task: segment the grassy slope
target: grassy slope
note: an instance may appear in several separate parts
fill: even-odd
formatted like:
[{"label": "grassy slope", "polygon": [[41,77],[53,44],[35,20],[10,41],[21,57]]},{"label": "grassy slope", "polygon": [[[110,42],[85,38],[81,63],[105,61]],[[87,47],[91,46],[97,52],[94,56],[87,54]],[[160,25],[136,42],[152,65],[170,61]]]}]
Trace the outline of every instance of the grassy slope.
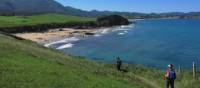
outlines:
[{"label": "grassy slope", "polygon": [[[61,52],[50,49],[45,48],[29,41],[23,40],[18,40],[8,36],[6,36],[0,33],[0,88],[164,88],[164,81],[162,80],[163,72],[158,70],[136,65],[134,66],[130,66],[126,65],[125,67],[129,72],[125,73],[116,71],[112,65],[96,62],[89,61],[81,57],[77,57],[65,55]],[[185,71],[183,75],[178,75],[179,78],[177,79],[176,84],[177,88],[200,88],[199,81],[192,80],[191,74],[189,71]]]},{"label": "grassy slope", "polygon": [[66,56],[60,52],[42,47],[36,44],[29,41],[19,40],[14,39],[10,37],[0,34],[0,87],[3,88],[139,88],[148,87],[148,85],[141,85],[141,82],[133,77],[127,75],[116,71],[112,69],[112,66],[101,63],[92,62],[80,57]]},{"label": "grassy slope", "polygon": [[[164,71],[156,70],[157,69],[141,66],[133,66],[135,67],[130,67],[131,72],[132,71],[131,73],[133,73],[137,75],[138,77],[139,75],[139,78],[144,80],[151,81],[151,84],[156,85],[162,88],[164,88],[165,84],[164,77],[164,73],[165,73]],[[193,79],[192,75],[192,71],[190,70],[182,70],[182,72],[181,73],[177,72],[177,78],[175,82],[175,87],[178,88],[200,88],[200,80],[195,80]],[[199,79],[200,79],[200,72],[197,72],[198,78]]]},{"label": "grassy slope", "polygon": [[45,24],[46,23],[59,23],[74,22],[81,22],[90,21],[94,21],[97,19],[93,18],[85,17],[71,16],[56,14],[45,14],[43,15],[27,16],[0,16],[0,27],[11,27],[15,26],[28,25]]}]

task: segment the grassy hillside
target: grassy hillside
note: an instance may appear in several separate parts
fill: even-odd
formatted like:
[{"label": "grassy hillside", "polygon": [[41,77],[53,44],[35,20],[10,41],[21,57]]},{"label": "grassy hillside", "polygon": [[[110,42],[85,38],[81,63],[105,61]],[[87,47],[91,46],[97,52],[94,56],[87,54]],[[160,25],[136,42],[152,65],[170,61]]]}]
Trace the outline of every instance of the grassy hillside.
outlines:
[{"label": "grassy hillside", "polygon": [[38,45],[29,41],[19,40],[0,34],[0,71],[0,87],[3,88],[143,88],[149,85],[141,85],[140,81],[138,81],[134,77],[129,78],[128,75],[115,71],[111,66],[101,63],[92,62],[80,57],[67,56],[57,51],[50,49],[45,48]]},{"label": "grassy hillside", "polygon": [[[5,35],[0,33],[0,88],[164,88],[164,80],[162,79],[164,72],[162,71],[137,65],[128,65],[124,66],[128,72],[118,72],[111,64],[107,64],[103,63],[90,61],[82,57],[77,57],[63,54],[63,53],[55,50],[46,48],[36,44],[30,41],[24,40],[19,40]],[[191,73],[190,71],[183,71],[182,75],[178,75],[178,80],[177,78],[176,84],[177,88],[200,88],[200,81],[192,80]]]},{"label": "grassy hillside", "polygon": [[65,15],[55,14],[43,14],[43,15],[27,16],[0,16],[0,27],[12,27],[26,25],[34,25],[41,24],[56,23],[60,23],[75,22],[81,22],[94,21],[97,19],[95,18],[84,17],[72,16]]}]

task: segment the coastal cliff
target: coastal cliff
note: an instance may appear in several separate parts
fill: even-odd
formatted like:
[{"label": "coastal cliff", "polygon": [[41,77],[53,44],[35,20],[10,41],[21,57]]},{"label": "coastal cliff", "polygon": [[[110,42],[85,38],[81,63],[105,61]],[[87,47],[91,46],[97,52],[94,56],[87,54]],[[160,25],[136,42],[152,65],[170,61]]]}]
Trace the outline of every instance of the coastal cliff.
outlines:
[{"label": "coastal cliff", "polygon": [[[42,32],[50,30],[48,29],[63,28],[67,28],[84,29],[88,29],[103,27],[107,27],[123,25],[128,25],[129,23],[128,19],[125,18],[121,16],[117,15],[113,15],[102,17],[95,19],[97,18],[76,17],[74,16],[73,18],[78,20],[69,20],[72,18],[71,16],[55,14],[51,15],[51,14],[49,15],[31,16],[18,17],[16,23],[15,22],[15,20],[13,20],[12,24],[18,24],[20,25],[13,25],[5,24],[6,26],[2,25],[0,25],[0,31],[6,32],[9,33],[14,33],[31,32]],[[55,18],[53,19],[43,19],[45,18]],[[22,20],[22,22],[18,22],[18,20]],[[5,17],[0,17],[0,19],[3,18],[7,18]],[[58,18],[60,18],[61,20],[58,21]],[[12,18],[12,16],[10,17],[6,17],[8,18]],[[62,17],[63,19],[61,19]],[[15,18],[16,20],[16,17]]]}]

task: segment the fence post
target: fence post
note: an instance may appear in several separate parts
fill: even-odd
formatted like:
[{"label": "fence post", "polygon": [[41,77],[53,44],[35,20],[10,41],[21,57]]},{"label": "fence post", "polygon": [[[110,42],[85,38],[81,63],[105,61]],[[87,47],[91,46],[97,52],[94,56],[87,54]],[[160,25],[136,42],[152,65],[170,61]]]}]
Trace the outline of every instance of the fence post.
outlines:
[{"label": "fence post", "polygon": [[179,74],[181,74],[181,66],[179,66],[178,71]]},{"label": "fence post", "polygon": [[194,61],[193,62],[193,78],[196,79],[196,65]]}]

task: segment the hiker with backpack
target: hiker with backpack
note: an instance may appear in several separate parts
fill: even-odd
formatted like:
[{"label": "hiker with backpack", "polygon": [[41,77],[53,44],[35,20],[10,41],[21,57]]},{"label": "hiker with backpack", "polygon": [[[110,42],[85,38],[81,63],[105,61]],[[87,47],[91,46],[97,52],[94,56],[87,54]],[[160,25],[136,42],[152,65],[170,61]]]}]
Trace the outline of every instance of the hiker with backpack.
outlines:
[{"label": "hiker with backpack", "polygon": [[176,78],[176,73],[174,69],[172,68],[174,67],[173,64],[169,64],[168,66],[168,70],[167,68],[165,76],[166,84],[166,88],[170,88],[168,87],[171,86],[171,88],[174,88],[174,82]]},{"label": "hiker with backpack", "polygon": [[116,66],[118,71],[121,71],[122,60],[118,57],[117,56]]}]

